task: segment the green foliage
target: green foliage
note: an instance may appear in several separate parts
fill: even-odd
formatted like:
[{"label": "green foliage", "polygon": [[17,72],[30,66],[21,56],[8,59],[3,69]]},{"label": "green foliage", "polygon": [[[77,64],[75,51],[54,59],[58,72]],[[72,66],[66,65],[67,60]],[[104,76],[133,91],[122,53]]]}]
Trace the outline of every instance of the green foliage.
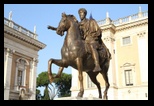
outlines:
[{"label": "green foliage", "polygon": [[48,88],[46,85],[44,92],[44,95],[42,99],[43,100],[50,100]]},{"label": "green foliage", "polygon": [[[70,92],[71,85],[71,81],[72,77],[71,74],[62,73],[60,78],[56,78],[53,83],[55,83],[56,88],[59,89],[58,97],[67,97],[71,95],[71,90]],[[41,73],[40,73],[37,78],[37,87],[45,87],[44,94],[44,96],[42,96],[42,100],[50,100],[48,92],[49,92],[48,90],[48,86],[50,82],[49,83],[48,72],[46,71]],[[40,92],[36,90],[37,94],[41,93]],[[53,76],[57,74],[53,73]]]},{"label": "green foliage", "polygon": [[40,94],[40,90],[38,89],[36,89],[36,94]]},{"label": "green foliage", "polygon": [[57,88],[59,87],[59,90],[58,97],[66,97],[71,95],[71,90],[70,92],[71,85],[71,81],[72,77],[71,74],[62,73],[61,78],[55,79],[54,82]]},{"label": "green foliage", "polygon": [[48,75],[47,71],[40,73],[37,78],[37,87],[41,87],[44,86],[42,87],[48,86],[49,82]]},{"label": "green foliage", "polygon": [[36,100],[40,100],[41,98],[40,90],[38,89],[36,89]]}]

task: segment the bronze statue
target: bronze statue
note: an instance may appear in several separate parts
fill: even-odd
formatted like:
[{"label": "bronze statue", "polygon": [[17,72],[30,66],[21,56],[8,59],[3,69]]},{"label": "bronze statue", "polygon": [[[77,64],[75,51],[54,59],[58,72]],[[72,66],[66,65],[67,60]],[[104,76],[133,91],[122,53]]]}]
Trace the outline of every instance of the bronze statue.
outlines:
[{"label": "bronze statue", "polygon": [[[103,98],[106,99],[107,99],[107,92],[110,85],[108,80],[108,76],[107,74],[109,66],[110,59],[112,59],[107,55],[110,54],[107,48],[99,47],[98,48],[99,58],[99,62],[101,70],[99,71],[93,72],[93,71],[95,67],[95,62],[93,59],[93,55],[90,55],[92,54],[88,52],[89,46],[87,43],[85,43],[88,39],[83,40],[82,37],[79,26],[80,25],[74,15],[67,15],[64,13],[62,13],[62,18],[59,23],[59,25],[57,28],[50,26],[48,26],[48,29],[55,30],[57,34],[63,36],[65,31],[67,32],[65,38],[63,46],[61,50],[61,53],[62,59],[55,59],[51,58],[48,62],[48,71],[49,79],[51,83],[53,82],[54,78],[60,78],[62,72],[65,67],[66,69],[69,65],[70,66],[78,70],[79,74],[78,79],[79,77],[80,85],[80,90],[78,94],[78,97],[82,97],[84,93],[83,81],[83,77],[82,73],[83,71],[87,73],[89,76],[92,82],[97,86],[99,94],[99,98],[102,98],[102,96],[100,84],[97,80],[96,76],[100,73],[103,77],[105,81],[106,88],[105,89]],[[52,67],[51,69],[52,63],[56,64],[56,65],[60,66],[59,70],[56,76],[52,76]],[[97,43],[96,45],[94,43],[94,47],[97,46]],[[84,36],[86,36],[85,33]],[[100,44],[98,44],[100,46],[101,42]]]}]

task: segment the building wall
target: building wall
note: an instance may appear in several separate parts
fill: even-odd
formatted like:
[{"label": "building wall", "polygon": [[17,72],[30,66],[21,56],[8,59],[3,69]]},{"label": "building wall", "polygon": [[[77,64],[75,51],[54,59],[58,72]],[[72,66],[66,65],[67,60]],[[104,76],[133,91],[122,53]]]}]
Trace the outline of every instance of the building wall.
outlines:
[{"label": "building wall", "polygon": [[[35,100],[36,94],[36,75],[38,59],[38,51],[44,48],[46,45],[36,40],[36,34],[22,27],[15,23],[11,20],[4,18],[4,100]],[[22,72],[22,76],[21,85],[18,85],[18,78],[19,70],[23,71]],[[24,31],[25,33],[21,32]],[[32,35],[34,36],[29,36]]]}]

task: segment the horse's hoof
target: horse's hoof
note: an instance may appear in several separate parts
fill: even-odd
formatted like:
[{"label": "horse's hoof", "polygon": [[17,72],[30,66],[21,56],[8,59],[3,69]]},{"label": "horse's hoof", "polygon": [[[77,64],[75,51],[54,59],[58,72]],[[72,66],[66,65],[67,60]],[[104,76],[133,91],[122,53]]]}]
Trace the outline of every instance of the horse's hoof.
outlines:
[{"label": "horse's hoof", "polygon": [[59,75],[55,75],[54,78],[59,78]]},{"label": "horse's hoof", "polygon": [[103,96],[103,100],[108,100],[107,96]]},{"label": "horse's hoof", "polygon": [[79,92],[77,97],[82,97],[83,95],[84,94]]},{"label": "horse's hoof", "polygon": [[101,99],[102,99],[102,96],[98,97]]},{"label": "horse's hoof", "polygon": [[49,80],[51,84],[54,80],[54,78],[51,78]]}]

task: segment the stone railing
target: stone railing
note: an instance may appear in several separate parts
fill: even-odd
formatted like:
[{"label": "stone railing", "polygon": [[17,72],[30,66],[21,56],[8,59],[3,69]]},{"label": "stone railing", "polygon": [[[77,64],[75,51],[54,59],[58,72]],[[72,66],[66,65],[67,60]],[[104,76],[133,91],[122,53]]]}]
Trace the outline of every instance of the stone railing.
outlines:
[{"label": "stone railing", "polygon": [[98,25],[104,25],[106,22],[105,18],[104,20],[97,21]]},{"label": "stone railing", "polygon": [[[112,21],[111,23],[115,25],[116,26],[120,24],[126,23],[129,22],[135,21],[141,18],[148,17],[148,11],[144,11],[146,12],[142,12],[135,14],[122,18],[120,18],[117,20]],[[102,25],[101,26],[106,24],[107,23],[105,19],[103,20],[97,21],[98,25]]]},{"label": "stone railing", "polygon": [[25,28],[24,28],[21,26],[15,23],[11,20],[8,19],[4,17],[4,24],[22,33],[33,38],[37,40],[37,37],[38,35],[30,31]]}]

